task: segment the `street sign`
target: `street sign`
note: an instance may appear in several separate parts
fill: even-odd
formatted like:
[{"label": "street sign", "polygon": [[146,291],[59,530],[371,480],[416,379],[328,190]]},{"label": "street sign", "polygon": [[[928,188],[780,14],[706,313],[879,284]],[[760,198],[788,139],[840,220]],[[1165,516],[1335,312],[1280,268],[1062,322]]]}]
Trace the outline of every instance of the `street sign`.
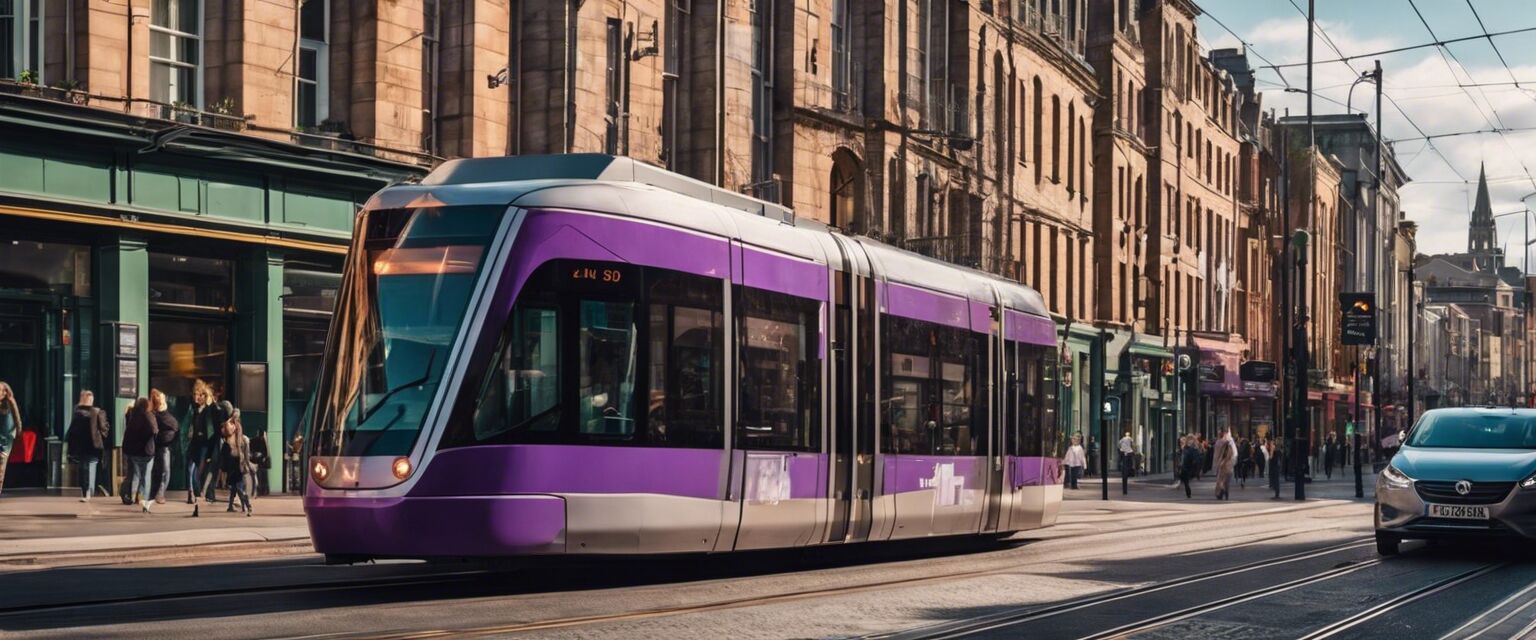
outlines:
[{"label": "street sign", "polygon": [[1374,345],[1377,337],[1375,298],[1374,293],[1364,292],[1344,292],[1339,294],[1341,321],[1341,343],[1347,345]]},{"label": "street sign", "polygon": [[1118,419],[1121,401],[1120,396],[1106,396],[1103,401],[1103,419],[1107,421],[1113,421]]}]

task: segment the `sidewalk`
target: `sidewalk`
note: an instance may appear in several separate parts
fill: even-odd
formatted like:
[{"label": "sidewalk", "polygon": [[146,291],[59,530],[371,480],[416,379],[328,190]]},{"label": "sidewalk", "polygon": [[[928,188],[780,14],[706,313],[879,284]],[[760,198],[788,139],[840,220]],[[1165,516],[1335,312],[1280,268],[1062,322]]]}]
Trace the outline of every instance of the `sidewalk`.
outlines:
[{"label": "sidewalk", "polygon": [[[1132,477],[1130,482],[1129,497],[1137,500],[1186,501],[1181,486],[1170,472]],[[1354,468],[1350,467],[1342,471],[1335,470],[1331,479],[1320,473],[1305,485],[1307,499],[1354,500]],[[1274,496],[1267,476],[1263,478],[1250,477],[1244,488],[1235,476],[1230,483],[1231,501],[1271,500]],[[1065,495],[1068,499],[1100,499],[1102,483],[1099,477],[1080,479],[1078,490],[1066,490]],[[1215,473],[1210,473],[1202,479],[1191,482],[1193,501],[1214,501]],[[1362,471],[1363,500],[1373,500],[1376,476],[1365,466]],[[1110,499],[1125,498],[1121,491],[1121,479],[1117,474],[1110,477]],[[1280,499],[1294,500],[1294,483],[1287,479],[1281,482]]]},{"label": "sidewalk", "polygon": [[176,499],[153,506],[150,514],[143,513],[138,506],[125,506],[115,497],[97,497],[89,503],[79,503],[77,494],[61,495],[54,492],[15,490],[0,495],[0,568],[49,565],[166,560],[195,557],[269,555],[275,553],[301,553],[310,551],[307,526],[303,518],[302,499],[296,496],[264,496],[253,501],[253,516],[226,512],[225,503],[200,504],[198,517],[192,517],[194,507]]}]

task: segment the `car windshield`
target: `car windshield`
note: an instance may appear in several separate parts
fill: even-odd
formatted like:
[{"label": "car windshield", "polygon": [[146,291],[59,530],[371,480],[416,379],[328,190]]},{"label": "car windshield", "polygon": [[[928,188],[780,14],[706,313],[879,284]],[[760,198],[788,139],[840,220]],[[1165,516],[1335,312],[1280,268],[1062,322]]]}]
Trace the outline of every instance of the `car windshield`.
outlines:
[{"label": "car windshield", "polygon": [[1442,448],[1520,449],[1536,449],[1536,415],[1508,413],[1452,413],[1425,415],[1414,429],[1407,444],[1411,447]]}]

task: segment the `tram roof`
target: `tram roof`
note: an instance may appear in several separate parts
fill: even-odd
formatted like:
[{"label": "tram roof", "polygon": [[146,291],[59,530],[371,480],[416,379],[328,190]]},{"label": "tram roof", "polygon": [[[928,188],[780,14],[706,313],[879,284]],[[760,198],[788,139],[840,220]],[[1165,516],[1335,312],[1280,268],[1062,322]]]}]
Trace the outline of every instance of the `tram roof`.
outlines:
[{"label": "tram roof", "polygon": [[[796,217],[791,209],[730,191],[629,158],[602,154],[568,154],[459,159],[443,163],[417,185],[397,185],[374,195],[369,207],[400,207],[426,193],[447,205],[498,204],[607,212],[662,222],[711,234],[737,238],[750,244],[821,263],[828,262],[824,245],[815,237],[821,233],[841,233],[818,221]],[[1025,285],[988,273],[927,257],[862,236],[853,237],[889,281],[939,291],[991,303],[995,289],[1005,308],[1049,318],[1041,294]],[[715,215],[699,216],[702,203]]]}]

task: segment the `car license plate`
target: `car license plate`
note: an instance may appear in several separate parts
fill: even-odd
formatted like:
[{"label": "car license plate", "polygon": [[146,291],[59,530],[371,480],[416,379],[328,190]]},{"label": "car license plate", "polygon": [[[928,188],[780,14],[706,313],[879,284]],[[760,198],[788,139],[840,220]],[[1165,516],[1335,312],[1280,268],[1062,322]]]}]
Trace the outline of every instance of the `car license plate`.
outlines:
[{"label": "car license plate", "polygon": [[1481,506],[1451,505],[1430,504],[1427,507],[1427,513],[1429,517],[1454,519],[1485,520],[1489,519],[1489,506]]}]

